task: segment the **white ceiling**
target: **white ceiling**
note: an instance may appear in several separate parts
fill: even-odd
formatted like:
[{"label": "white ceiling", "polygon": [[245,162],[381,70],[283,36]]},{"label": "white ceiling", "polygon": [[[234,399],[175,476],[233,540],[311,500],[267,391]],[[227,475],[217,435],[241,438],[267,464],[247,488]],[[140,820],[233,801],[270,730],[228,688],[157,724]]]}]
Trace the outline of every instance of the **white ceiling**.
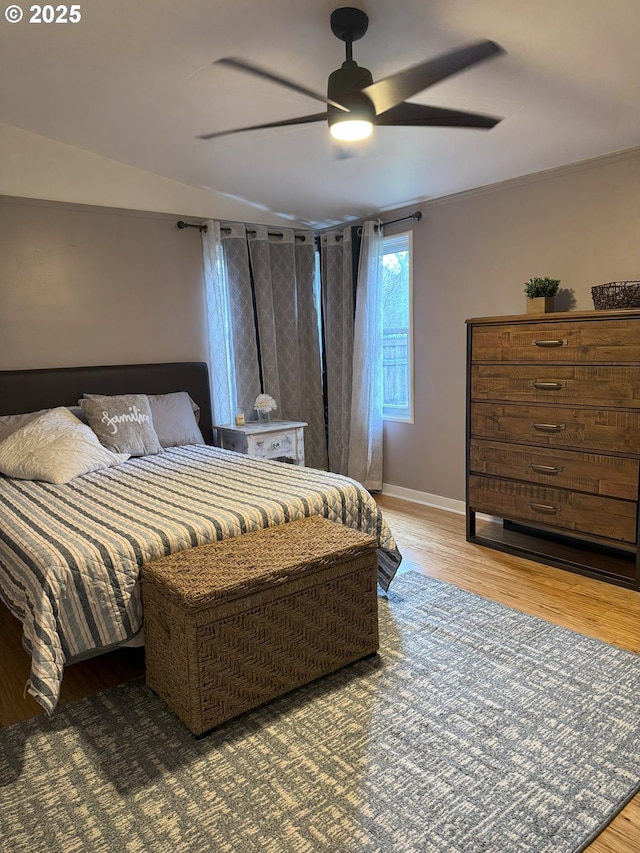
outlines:
[{"label": "white ceiling", "polygon": [[197,134],[324,111],[322,104],[286,89],[211,63],[222,56],[239,56],[324,93],[328,74],[342,64],[345,45],[330,32],[329,17],[338,0],[80,0],[82,20],[79,24],[27,24],[29,3],[19,0],[27,16],[18,24],[0,23],[0,121],[189,184],[250,202],[257,211],[268,210],[316,228],[634,147],[640,145],[640,2],[631,0],[350,0],[370,16],[368,34],[354,45],[354,59],[371,70],[375,79],[484,37],[499,42],[507,54],[471,68],[413,98],[415,102],[504,116],[493,130],[422,128],[378,128],[360,156],[336,160],[324,124],[256,131],[204,142]]}]

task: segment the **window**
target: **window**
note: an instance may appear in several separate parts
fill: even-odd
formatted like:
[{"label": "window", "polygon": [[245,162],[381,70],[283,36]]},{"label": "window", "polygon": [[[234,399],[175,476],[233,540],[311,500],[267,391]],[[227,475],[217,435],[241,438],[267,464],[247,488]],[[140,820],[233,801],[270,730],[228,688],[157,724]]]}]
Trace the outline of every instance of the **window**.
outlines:
[{"label": "window", "polygon": [[412,231],[384,237],[383,250],[382,300],[383,328],[383,415],[386,420],[413,422],[413,352],[412,329]]}]

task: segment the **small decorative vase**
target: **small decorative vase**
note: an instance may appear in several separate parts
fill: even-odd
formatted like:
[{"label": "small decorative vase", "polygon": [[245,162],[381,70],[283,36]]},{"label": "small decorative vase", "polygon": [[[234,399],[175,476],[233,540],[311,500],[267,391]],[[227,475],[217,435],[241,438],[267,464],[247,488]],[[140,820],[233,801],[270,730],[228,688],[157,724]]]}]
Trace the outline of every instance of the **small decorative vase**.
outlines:
[{"label": "small decorative vase", "polygon": [[271,420],[271,412],[267,412],[258,410],[258,421],[261,423],[269,423]]}]

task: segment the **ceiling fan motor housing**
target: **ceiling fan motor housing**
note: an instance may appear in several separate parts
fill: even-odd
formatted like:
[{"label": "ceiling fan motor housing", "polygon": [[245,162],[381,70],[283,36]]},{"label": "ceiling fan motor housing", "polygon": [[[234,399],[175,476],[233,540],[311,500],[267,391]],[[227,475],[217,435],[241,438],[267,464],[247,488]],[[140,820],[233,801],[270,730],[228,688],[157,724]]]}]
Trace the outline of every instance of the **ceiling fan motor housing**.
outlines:
[{"label": "ceiling fan motor housing", "polygon": [[375,122],[375,110],[372,102],[368,96],[363,93],[362,89],[374,82],[370,70],[359,66],[353,61],[347,61],[338,69],[331,74],[328,80],[328,99],[336,102],[351,110],[349,114],[330,105],[328,107],[328,121],[330,128],[335,122],[343,121],[347,118]]}]

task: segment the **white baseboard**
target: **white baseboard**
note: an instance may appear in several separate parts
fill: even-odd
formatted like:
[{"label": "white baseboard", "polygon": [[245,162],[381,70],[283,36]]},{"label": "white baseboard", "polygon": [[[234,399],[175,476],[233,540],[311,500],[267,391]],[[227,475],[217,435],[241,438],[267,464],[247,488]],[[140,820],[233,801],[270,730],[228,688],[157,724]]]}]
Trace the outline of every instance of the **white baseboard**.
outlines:
[{"label": "white baseboard", "polygon": [[399,498],[404,500],[445,510],[461,514],[465,514],[466,509],[465,502],[411,489],[406,488],[390,484],[383,483],[382,494],[387,496]]}]

